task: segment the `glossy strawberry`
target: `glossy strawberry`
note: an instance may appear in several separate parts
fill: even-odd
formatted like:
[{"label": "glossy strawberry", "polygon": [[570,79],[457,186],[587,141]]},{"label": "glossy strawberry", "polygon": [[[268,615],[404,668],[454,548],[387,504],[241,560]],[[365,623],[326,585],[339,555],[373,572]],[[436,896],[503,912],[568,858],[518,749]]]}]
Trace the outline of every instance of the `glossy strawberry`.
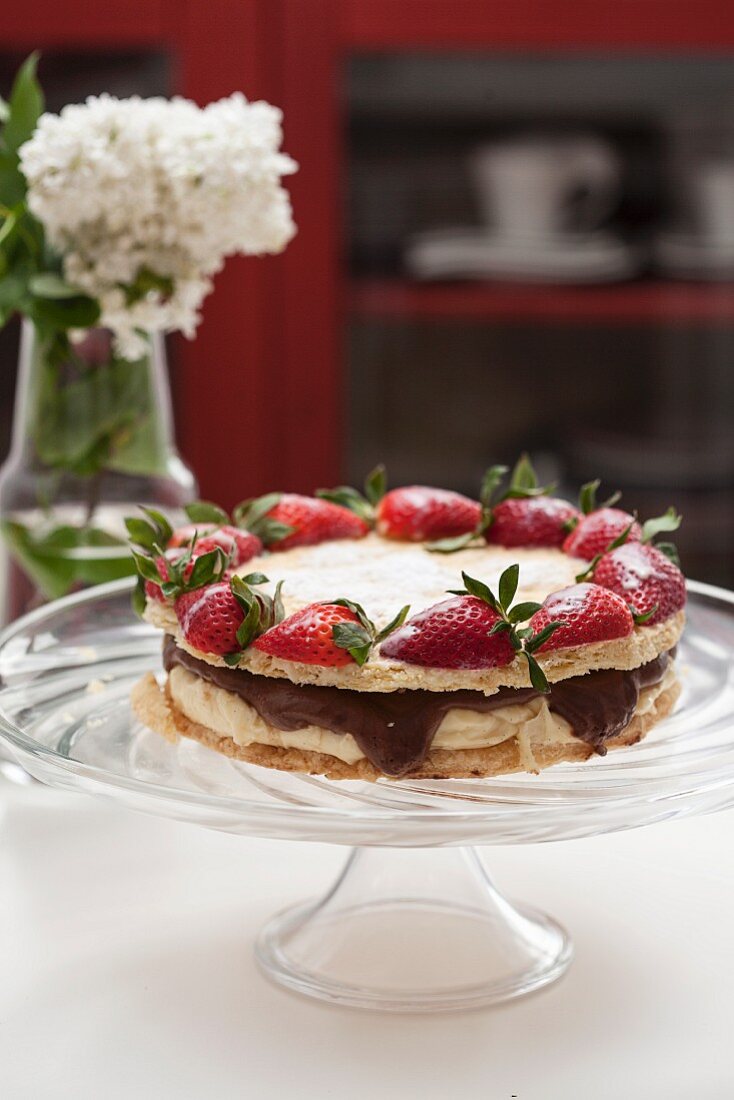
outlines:
[{"label": "glossy strawberry", "polygon": [[261,553],[263,549],[263,544],[257,536],[247,531],[226,525],[197,540],[195,550],[196,554],[200,555],[219,547],[228,555],[230,567],[234,569],[244,564]]},{"label": "glossy strawberry", "polygon": [[682,609],[686,601],[685,579],[679,568],[658,548],[648,543],[633,542],[624,544],[602,556],[595,566],[593,576],[595,583],[617,594],[627,603],[638,618],[643,617],[646,625],[652,625],[660,622]]},{"label": "glossy strawberry", "polygon": [[545,496],[513,497],[501,501],[491,509],[491,523],[484,534],[488,543],[509,547],[560,547],[566,538],[570,526],[580,519],[581,514],[576,507],[561,499]]},{"label": "glossy strawberry", "polygon": [[339,646],[334,637],[334,627],[345,624],[361,625],[358,615],[347,607],[328,603],[315,603],[302,608],[259,637],[254,643],[254,647],[274,657],[305,664],[329,667],[342,667],[354,663],[354,658],[347,649]]},{"label": "glossy strawberry", "polygon": [[502,617],[483,600],[471,595],[459,595],[432,606],[413,617],[382,644],[380,650],[382,656],[411,664],[443,669],[477,669],[498,667],[508,664],[513,660],[515,652],[506,632],[490,634]]},{"label": "glossy strawberry", "polygon": [[175,601],[175,611],[184,639],[192,647],[203,652],[222,656],[239,650],[237,632],[244,620],[245,613],[236,598],[227,579],[181,595]]},{"label": "glossy strawberry", "polygon": [[626,542],[639,542],[642,537],[642,528],[631,514],[613,507],[603,507],[584,516],[563,543],[562,549],[567,554],[589,561],[597,555],[605,552],[616,539],[620,538],[629,527]]},{"label": "glossy strawberry", "polygon": [[333,540],[361,538],[369,532],[369,524],[349,509],[327,500],[295,494],[271,494],[245,503],[235,509],[236,522],[258,536],[269,549],[279,551]]},{"label": "glossy strawberry", "polygon": [[406,541],[423,541],[467,534],[477,528],[481,518],[481,504],[461,494],[447,490],[422,486],[408,486],[392,490],[383,496],[376,509],[376,525],[378,533],[387,538]]},{"label": "glossy strawberry", "polygon": [[616,639],[630,635],[634,629],[634,619],[624,600],[611,591],[593,583],[581,583],[556,591],[548,596],[539,610],[530,619],[531,630],[538,634],[554,622],[562,622],[539,648],[540,652]]}]

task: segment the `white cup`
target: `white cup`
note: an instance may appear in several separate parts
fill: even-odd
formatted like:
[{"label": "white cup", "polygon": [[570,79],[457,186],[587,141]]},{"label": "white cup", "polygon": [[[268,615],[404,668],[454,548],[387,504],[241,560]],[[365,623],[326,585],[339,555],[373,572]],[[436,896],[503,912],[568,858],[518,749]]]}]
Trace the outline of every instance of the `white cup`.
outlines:
[{"label": "white cup", "polygon": [[729,246],[734,245],[734,161],[721,161],[703,164],[697,173],[696,188],[700,226],[709,243]]},{"label": "white cup", "polygon": [[472,155],[469,163],[477,191],[483,221],[499,235],[509,238],[552,238],[596,228],[610,212],[616,199],[619,179],[619,164],[616,155],[607,143],[595,137],[579,135],[566,137],[532,137],[511,139],[480,147]]}]

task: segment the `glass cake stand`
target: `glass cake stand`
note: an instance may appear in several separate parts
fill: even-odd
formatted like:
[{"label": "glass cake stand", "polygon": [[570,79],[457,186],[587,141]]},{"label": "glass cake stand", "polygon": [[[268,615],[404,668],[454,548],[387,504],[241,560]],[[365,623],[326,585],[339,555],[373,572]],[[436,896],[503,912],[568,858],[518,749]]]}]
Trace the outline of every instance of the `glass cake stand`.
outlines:
[{"label": "glass cake stand", "polygon": [[240,834],[355,846],[340,877],[326,896],[275,916],[262,932],[255,951],[264,974],[288,988],[341,1005],[396,1011],[437,1011],[489,1005],[536,990],[560,977],[573,957],[570,939],[554,920],[524,905],[513,905],[495,889],[472,845],[527,843],[585,837],[734,805],[734,594],[701,584],[690,584],[689,624],[678,657],[684,689],[676,714],[654,729],[641,744],[580,765],[558,765],[537,776],[524,774],[485,780],[341,782],[265,769],[232,760],[184,738],[175,746],[139,724],[131,715],[128,699],[131,686],[145,671],[160,669],[160,635],[131,613],[129,582],[124,580],[58,601],[19,620],[0,637],[0,733],[20,764],[38,779],[54,786],[102,795],[137,810]]}]

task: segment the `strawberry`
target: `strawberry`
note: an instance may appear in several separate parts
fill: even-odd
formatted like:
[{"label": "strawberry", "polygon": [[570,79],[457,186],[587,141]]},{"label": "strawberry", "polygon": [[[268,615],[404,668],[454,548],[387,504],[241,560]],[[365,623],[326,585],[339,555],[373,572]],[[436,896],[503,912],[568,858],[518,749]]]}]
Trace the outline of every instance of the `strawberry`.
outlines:
[{"label": "strawberry", "polygon": [[380,500],[376,512],[377,531],[384,537],[406,541],[421,541],[458,536],[475,530],[481,519],[481,505],[461,494],[447,490],[422,486],[409,486],[391,490]]},{"label": "strawberry", "polygon": [[562,548],[565,553],[588,561],[609,549],[612,543],[619,539],[627,532],[625,541],[638,542],[642,539],[642,528],[632,514],[613,507],[603,507],[582,517],[575,528],[567,537],[563,543]]},{"label": "strawberry", "polygon": [[468,594],[458,595],[434,605],[414,616],[382,645],[380,651],[382,656],[425,667],[449,669],[475,669],[492,668],[510,664],[516,655],[506,632],[491,634],[492,629],[502,621],[500,615],[480,598]]},{"label": "strawberry", "polygon": [[262,574],[255,573],[242,578],[236,576],[181,594],[174,602],[175,611],[185,641],[194,649],[221,656],[231,665],[237,664],[242,653],[258,635],[267,630],[282,618],[282,606],[280,602],[280,585],[276,589],[274,597],[254,592],[252,586],[268,582]]},{"label": "strawberry", "polygon": [[294,494],[270,494],[255,500],[244,502],[235,509],[236,522],[258,536],[269,549],[278,551],[337,539],[360,538],[369,532],[369,524],[349,509],[327,500]]},{"label": "strawberry", "polygon": [[383,643],[380,651],[383,656],[426,667],[458,669],[480,669],[504,666],[512,662],[516,653],[521,653],[527,661],[531,681],[536,690],[545,693],[549,688],[545,675],[532,654],[559,625],[554,622],[535,635],[529,628],[519,629],[518,625],[540,609],[540,604],[528,602],[512,606],[519,582],[519,565],[507,567],[500,578],[497,598],[486,584],[462,572],[465,588],[453,591],[454,598],[432,606],[415,616]]},{"label": "strawberry", "polygon": [[634,619],[624,600],[613,592],[594,583],[580,583],[554,592],[547,597],[540,609],[530,618],[530,628],[538,634],[554,622],[562,622],[539,648],[541,652],[626,637],[634,631]]},{"label": "strawberry", "polygon": [[567,535],[570,526],[580,519],[581,513],[571,504],[561,499],[545,496],[529,497],[511,497],[496,504],[492,510],[490,524],[485,533],[487,543],[509,547],[560,547]]},{"label": "strawberry", "polygon": [[219,547],[229,556],[230,567],[236,568],[244,564],[261,553],[263,549],[262,541],[255,535],[247,531],[228,525],[223,525],[197,541],[195,547],[196,554],[200,555]]},{"label": "strawberry", "polygon": [[204,537],[209,535],[217,529],[216,524],[201,524],[191,523],[175,529],[171,534],[165,545],[170,549],[189,546],[193,540],[195,536]]},{"label": "strawberry", "polygon": [[679,611],[686,602],[685,578],[680,570],[662,550],[648,543],[630,542],[620,546],[603,555],[594,567],[593,578],[595,583],[617,594],[628,603],[637,621],[652,625],[660,622]]},{"label": "strawberry", "polygon": [[379,643],[404,622],[410,607],[404,607],[386,627],[378,631],[360,605],[344,599],[331,602],[311,604],[289,616],[256,640],[255,647],[268,654],[285,660],[328,667],[343,667],[355,662],[361,666],[366,662],[375,643]]}]

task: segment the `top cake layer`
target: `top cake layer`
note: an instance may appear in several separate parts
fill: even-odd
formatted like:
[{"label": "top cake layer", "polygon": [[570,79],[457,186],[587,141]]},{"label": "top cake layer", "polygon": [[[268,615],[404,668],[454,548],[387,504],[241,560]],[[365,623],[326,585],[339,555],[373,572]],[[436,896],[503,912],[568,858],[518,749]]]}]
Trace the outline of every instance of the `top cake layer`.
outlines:
[{"label": "top cake layer", "polygon": [[[462,570],[496,588],[502,571],[516,562],[521,567],[517,600],[542,602],[550,593],[572,584],[585,563],[555,549],[511,549],[487,545],[446,555],[430,552],[420,543],[400,543],[371,534],[359,540],[334,541],[261,555],[237,570],[242,575],[261,571],[271,582],[263,588],[272,592],[277,581],[284,581],[282,593],[286,616],[312,603],[344,597],[361,604],[378,628],[386,625],[403,605],[410,604],[412,615],[447,598],[447,591],[461,587]],[[404,689],[445,691],[469,689],[491,694],[503,687],[529,686],[527,661],[517,656],[510,664],[491,669],[465,670],[426,668],[386,658],[376,650],[364,666],[325,667],[278,659],[251,647],[244,652],[238,666],[262,675],[286,678],[296,683],[329,685],[363,691],[389,692]],[[638,626],[628,637],[537,654],[550,683],[598,669],[635,669],[675,646],[683,629],[683,611],[655,625]],[[180,647],[212,665],[225,665],[222,658],[194,649],[185,642],[172,606],[148,601],[145,618],[175,638]]]}]

